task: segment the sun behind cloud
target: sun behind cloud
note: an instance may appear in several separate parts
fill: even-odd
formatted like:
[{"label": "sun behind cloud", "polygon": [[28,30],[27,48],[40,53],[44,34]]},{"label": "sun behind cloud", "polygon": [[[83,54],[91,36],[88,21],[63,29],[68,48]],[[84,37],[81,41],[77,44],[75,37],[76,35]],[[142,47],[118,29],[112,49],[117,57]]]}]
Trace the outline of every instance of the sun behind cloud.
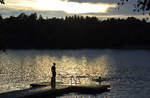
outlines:
[{"label": "sun behind cloud", "polygon": [[108,9],[108,8],[112,7],[116,7],[116,5],[112,5],[99,3],[95,4],[89,3],[84,3],[70,2],[58,0],[37,0],[36,5],[35,3],[34,7],[41,10],[46,10],[59,11],[63,11],[69,13],[100,13],[98,12],[102,13],[106,13]]},{"label": "sun behind cloud", "polygon": [[31,9],[47,11],[61,11],[71,14],[89,13],[107,13],[107,12],[109,8],[113,8],[117,6],[118,5],[112,4],[96,3],[83,3],[73,2],[69,2],[66,0],[61,1],[63,0],[14,0],[12,3],[12,0],[7,0],[8,4],[5,4],[9,6],[8,7],[19,9],[20,7],[20,9],[29,10]]}]

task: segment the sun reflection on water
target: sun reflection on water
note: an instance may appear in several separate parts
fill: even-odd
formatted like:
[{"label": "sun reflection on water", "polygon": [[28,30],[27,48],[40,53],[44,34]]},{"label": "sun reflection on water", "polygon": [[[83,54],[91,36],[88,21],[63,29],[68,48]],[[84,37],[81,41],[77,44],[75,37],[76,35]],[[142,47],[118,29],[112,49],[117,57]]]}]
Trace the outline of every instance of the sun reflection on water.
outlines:
[{"label": "sun reflection on water", "polygon": [[100,76],[104,77],[108,75],[108,63],[109,65],[107,58],[108,60],[108,56],[106,55],[104,55],[95,59],[88,63],[92,65],[93,66],[89,66],[89,69],[91,74]]},{"label": "sun reflection on water", "polygon": [[91,59],[90,60],[88,56],[84,56],[80,55],[77,57],[72,55],[70,56],[64,54],[57,56],[58,55],[53,55],[53,53],[48,53],[44,54],[36,52],[31,54],[30,52],[26,54],[25,55],[23,51],[18,53],[19,52],[9,51],[11,52],[7,54],[9,55],[4,54],[0,54],[0,69],[1,67],[0,73],[0,77],[1,79],[0,84],[6,84],[7,82],[7,86],[17,88],[24,88],[28,87],[30,83],[45,82],[49,82],[51,78],[51,67],[54,61],[56,64],[56,70],[57,74],[56,79],[57,82],[63,82],[64,85],[98,85],[99,83],[90,80],[94,77],[107,77],[109,70],[108,66],[109,62],[108,61],[109,57],[106,55],[102,55]]}]

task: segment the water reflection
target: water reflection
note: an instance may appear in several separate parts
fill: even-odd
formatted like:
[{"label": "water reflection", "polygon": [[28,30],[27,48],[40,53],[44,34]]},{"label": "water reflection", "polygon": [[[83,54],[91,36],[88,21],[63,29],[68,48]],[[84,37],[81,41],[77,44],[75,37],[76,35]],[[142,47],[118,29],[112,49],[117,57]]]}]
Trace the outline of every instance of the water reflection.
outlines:
[{"label": "water reflection", "polygon": [[[65,53],[55,52],[55,55],[53,52],[55,51],[46,51],[46,53],[44,53],[40,51],[14,51],[8,50],[8,55],[1,53],[0,56],[0,76],[1,80],[0,82],[1,86],[3,84],[8,85],[3,88],[12,89],[9,87],[17,88],[15,89],[22,88],[27,88],[30,83],[41,82],[49,82],[51,79],[51,69],[53,62],[57,62],[56,69],[57,74],[56,78],[56,82],[63,82],[64,85],[97,85],[97,83],[91,81],[91,77],[99,76],[103,77],[107,76],[109,71],[108,64],[109,64],[108,59],[109,57],[106,55],[102,55],[96,58],[91,59],[90,60],[88,56],[82,55],[75,56],[69,55],[65,55],[69,52]],[[57,57],[57,53],[59,53],[58,55]],[[4,89],[1,87],[0,87],[0,88]]]},{"label": "water reflection", "polygon": [[58,98],[99,98],[97,96],[91,95],[86,95],[82,94],[84,95],[80,95],[73,93],[72,93],[59,97],[55,97]]},{"label": "water reflection", "polygon": [[[30,83],[45,82],[49,82],[51,79],[51,67],[53,62],[57,62],[56,69],[57,74],[56,78],[58,83],[63,83],[64,87],[67,85],[100,85],[98,83],[91,81],[91,77],[95,77],[100,76],[108,80],[101,83],[102,84],[110,84],[111,88],[110,92],[99,95],[95,98],[132,98],[130,97],[137,98],[148,98],[150,97],[149,93],[150,89],[149,80],[150,82],[150,72],[149,74],[150,66],[150,50],[111,50],[107,49],[105,50],[51,50],[49,51],[45,50],[41,51],[31,50],[25,51],[21,50],[13,51],[8,49],[8,56],[4,53],[0,52],[0,92],[12,90],[28,88]],[[93,98],[93,96],[87,95],[79,95],[75,94],[76,97],[80,96],[89,98],[89,96]],[[72,95],[65,95],[68,96],[74,96]]]}]

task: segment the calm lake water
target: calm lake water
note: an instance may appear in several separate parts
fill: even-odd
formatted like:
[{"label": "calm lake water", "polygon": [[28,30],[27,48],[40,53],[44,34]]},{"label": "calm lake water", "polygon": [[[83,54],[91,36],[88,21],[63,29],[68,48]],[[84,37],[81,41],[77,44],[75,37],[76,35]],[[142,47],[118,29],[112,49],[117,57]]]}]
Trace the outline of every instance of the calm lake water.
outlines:
[{"label": "calm lake water", "polygon": [[[60,97],[61,98],[118,98],[150,98],[150,50],[111,50],[107,49],[103,50],[85,50],[45,50],[41,51],[35,50],[8,50],[7,53],[0,52],[0,93],[14,90],[18,90],[22,89],[29,88],[29,84],[33,83],[42,82],[46,82],[50,81],[51,77],[51,67],[53,62],[57,63],[56,67],[57,75],[57,82],[63,82],[64,85],[99,85],[99,83],[93,82],[90,80],[94,77],[100,76],[108,80],[101,83],[112,86],[110,91],[96,96],[90,95],[79,95],[74,93],[65,95]],[[81,79],[76,77],[81,76]]]}]

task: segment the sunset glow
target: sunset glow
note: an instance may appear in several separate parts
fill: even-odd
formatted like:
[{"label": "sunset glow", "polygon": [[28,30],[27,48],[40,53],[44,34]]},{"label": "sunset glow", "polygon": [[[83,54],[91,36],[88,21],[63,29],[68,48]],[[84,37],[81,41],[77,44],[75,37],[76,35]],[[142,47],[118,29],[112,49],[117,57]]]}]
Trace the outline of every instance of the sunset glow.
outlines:
[{"label": "sunset glow", "polygon": [[109,8],[116,7],[116,5],[115,4],[111,4],[95,3],[84,3],[72,2],[57,0],[29,0],[31,1],[27,0],[14,0],[13,2],[9,0],[7,0],[8,3],[4,6],[8,6],[12,8],[29,10],[33,9],[35,10],[52,11],[63,11],[63,12],[76,14],[83,13],[106,13]]}]

